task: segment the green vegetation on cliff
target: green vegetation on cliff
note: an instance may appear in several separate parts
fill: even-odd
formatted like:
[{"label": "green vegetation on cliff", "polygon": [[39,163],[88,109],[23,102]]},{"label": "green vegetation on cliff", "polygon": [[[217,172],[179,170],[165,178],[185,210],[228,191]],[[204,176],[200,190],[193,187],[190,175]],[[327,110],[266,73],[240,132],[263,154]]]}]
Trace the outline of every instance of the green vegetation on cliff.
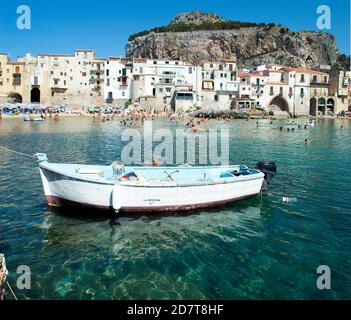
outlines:
[{"label": "green vegetation on cliff", "polygon": [[220,30],[237,30],[241,28],[256,27],[268,28],[268,29],[272,28],[276,26],[276,24],[272,23],[267,24],[263,23],[242,22],[238,21],[221,21],[217,22],[205,22],[200,24],[188,23],[183,23],[171,24],[167,26],[158,27],[140,32],[134,34],[129,37],[128,41],[132,41],[139,37],[144,36],[152,32],[156,33],[173,32],[186,32],[197,31]]}]

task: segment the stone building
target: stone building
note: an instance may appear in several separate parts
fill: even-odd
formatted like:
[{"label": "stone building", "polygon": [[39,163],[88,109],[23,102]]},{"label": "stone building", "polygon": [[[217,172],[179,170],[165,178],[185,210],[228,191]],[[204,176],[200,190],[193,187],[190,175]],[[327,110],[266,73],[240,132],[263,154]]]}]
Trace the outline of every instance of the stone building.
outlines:
[{"label": "stone building", "polygon": [[0,54],[0,102],[6,102],[8,101],[21,103],[23,101],[24,89],[26,82],[24,81],[25,67],[25,63],[22,61],[10,61],[8,55],[4,54]]}]

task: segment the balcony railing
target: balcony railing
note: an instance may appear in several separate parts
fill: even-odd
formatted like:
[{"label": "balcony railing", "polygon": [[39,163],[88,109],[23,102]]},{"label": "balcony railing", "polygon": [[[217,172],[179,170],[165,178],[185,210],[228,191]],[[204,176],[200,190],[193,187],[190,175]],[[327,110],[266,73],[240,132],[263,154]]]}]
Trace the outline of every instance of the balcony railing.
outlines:
[{"label": "balcony railing", "polygon": [[329,85],[329,82],[322,81],[318,80],[313,80],[312,79],[311,84],[320,85]]}]

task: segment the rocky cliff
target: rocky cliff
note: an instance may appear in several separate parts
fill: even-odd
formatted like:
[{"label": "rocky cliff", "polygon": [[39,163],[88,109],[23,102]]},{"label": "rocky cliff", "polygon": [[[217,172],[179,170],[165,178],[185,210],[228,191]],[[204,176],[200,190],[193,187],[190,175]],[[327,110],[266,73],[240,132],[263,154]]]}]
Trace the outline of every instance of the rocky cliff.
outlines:
[{"label": "rocky cliff", "polygon": [[276,63],[296,67],[312,67],[322,64],[332,65],[338,60],[338,51],[335,38],[332,34],[318,32],[293,32],[286,28],[275,24],[259,24],[238,22],[223,19],[214,14],[204,14],[197,11],[176,16],[168,26],[142,32],[131,36],[126,47],[126,56],[131,57],[138,57],[156,59],[170,59],[183,60],[190,63],[197,64],[202,60],[217,61],[225,59],[236,60],[239,67],[251,67],[266,63]]}]

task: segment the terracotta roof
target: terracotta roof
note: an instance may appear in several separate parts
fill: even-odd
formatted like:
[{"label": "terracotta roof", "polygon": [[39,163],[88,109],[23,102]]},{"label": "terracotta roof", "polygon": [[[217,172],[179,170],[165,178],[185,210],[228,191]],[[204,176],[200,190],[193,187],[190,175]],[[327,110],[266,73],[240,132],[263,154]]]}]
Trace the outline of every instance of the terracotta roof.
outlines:
[{"label": "terracotta roof", "polygon": [[40,56],[57,57],[74,57],[74,55],[64,54],[37,54],[38,58]]},{"label": "terracotta roof", "polygon": [[253,73],[247,73],[249,74],[243,73],[239,73],[238,77],[264,77],[262,74],[258,73],[257,74]]},{"label": "terracotta roof", "polygon": [[307,69],[301,68],[287,68],[288,71],[294,71],[300,73],[309,73],[311,74],[312,73],[329,75],[327,73],[314,70]]},{"label": "terracotta roof", "polygon": [[285,69],[281,69],[283,70],[267,70],[271,73],[284,73],[288,71]]},{"label": "terracotta roof", "polygon": [[10,61],[8,62],[7,63],[7,64],[12,65],[25,65],[25,62],[14,61]]}]

